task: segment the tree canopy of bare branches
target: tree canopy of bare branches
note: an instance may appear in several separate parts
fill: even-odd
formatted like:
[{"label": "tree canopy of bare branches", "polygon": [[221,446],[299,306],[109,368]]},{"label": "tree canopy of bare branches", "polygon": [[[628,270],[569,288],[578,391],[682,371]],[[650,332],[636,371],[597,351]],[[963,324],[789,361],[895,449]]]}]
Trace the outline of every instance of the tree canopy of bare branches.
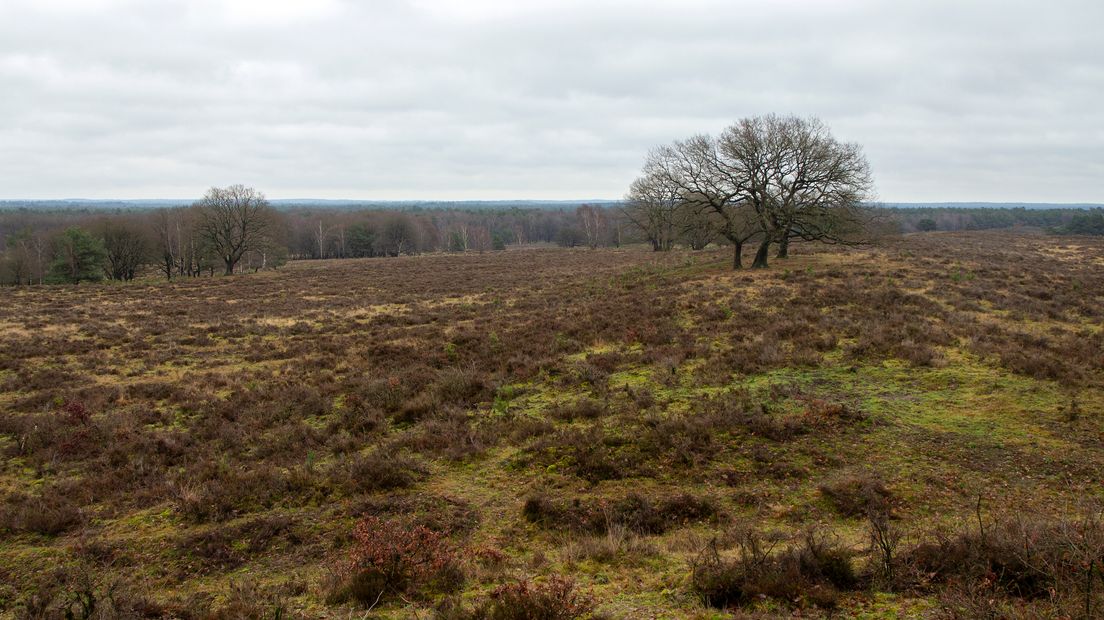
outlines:
[{"label": "tree canopy of bare branches", "polygon": [[630,197],[638,193],[641,186],[661,188],[652,192],[672,196],[693,213],[710,213],[719,219],[719,233],[735,246],[733,268],[740,268],[742,245],[756,238],[760,242],[752,267],[767,267],[771,244],[779,244],[781,256],[785,258],[790,238],[831,243],[852,243],[862,241],[867,211],[863,203],[871,197],[873,185],[870,169],[859,145],[837,141],[824,123],[817,119],[770,115],[739,120],[716,137],[699,135],[654,149],[647,158],[642,175],[630,192]]},{"label": "tree canopy of bare branches", "polygon": [[150,253],[150,249],[145,232],[134,223],[119,221],[113,221],[104,225],[101,233],[106,254],[105,272],[112,280],[133,280],[140,268],[147,263]]},{"label": "tree canopy of bare branches", "polygon": [[263,244],[273,225],[274,214],[263,194],[255,189],[238,184],[223,188],[211,188],[194,206],[198,215],[200,232],[203,239],[224,263],[226,276],[233,274],[234,269],[245,253],[257,249]]},{"label": "tree canopy of bare branches", "polygon": [[645,174],[633,182],[621,209],[626,219],[640,231],[655,251],[666,251],[672,249],[678,231],[676,227],[682,202],[681,198],[675,188],[665,180],[661,174]]}]

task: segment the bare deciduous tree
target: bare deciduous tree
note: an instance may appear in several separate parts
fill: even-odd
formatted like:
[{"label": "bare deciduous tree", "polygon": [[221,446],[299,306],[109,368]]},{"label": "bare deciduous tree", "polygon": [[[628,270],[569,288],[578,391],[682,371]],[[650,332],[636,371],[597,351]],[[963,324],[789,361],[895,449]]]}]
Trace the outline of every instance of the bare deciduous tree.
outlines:
[{"label": "bare deciduous tree", "polygon": [[845,243],[859,240],[864,228],[865,210],[862,203],[870,197],[873,185],[870,169],[859,145],[837,141],[824,123],[817,119],[769,115],[743,120],[725,130],[718,141],[719,165],[743,186],[747,200],[757,212],[764,233],[752,267],[767,267],[770,244],[778,242],[782,258],[788,253],[789,240],[793,238],[832,243]]},{"label": "bare deciduous tree", "polygon": [[657,175],[663,183],[672,188],[684,203],[720,217],[720,233],[734,245],[734,268],[740,268],[742,245],[758,237],[759,245],[752,267],[766,267],[771,244],[779,244],[781,257],[787,255],[790,238],[845,244],[859,240],[865,228],[867,210],[862,205],[871,193],[872,183],[869,167],[858,145],[838,142],[820,120],[769,115],[742,120],[724,130],[717,140],[704,134],[653,150],[645,165],[646,175]]},{"label": "bare deciduous tree", "polygon": [[245,253],[261,246],[273,223],[273,212],[262,192],[239,184],[224,188],[211,188],[194,206],[199,218],[199,226],[203,239],[219,257],[225,265],[225,275],[233,275],[235,267]]},{"label": "bare deciduous tree", "polygon": [[383,225],[380,239],[382,252],[389,256],[398,256],[402,254],[410,254],[415,252],[417,248],[418,230],[408,215],[404,213],[395,213],[388,216]]},{"label": "bare deciduous tree", "polygon": [[41,284],[45,281],[47,266],[47,259],[49,252],[49,244],[43,233],[33,231],[28,228],[20,231],[8,237],[6,241],[7,248],[3,255],[4,276],[3,281],[15,284]]},{"label": "bare deciduous tree", "polygon": [[708,136],[700,135],[689,139],[656,149],[651,153],[645,167],[654,171],[675,189],[687,210],[695,217],[705,217],[709,213],[719,219],[718,232],[734,245],[733,269],[742,268],[742,252],[744,244],[762,232],[762,227],[744,193],[744,186],[739,177],[722,165],[713,139]]},{"label": "bare deciduous tree", "polygon": [[113,221],[105,225],[102,229],[103,244],[106,251],[106,272],[109,278],[116,280],[133,280],[138,269],[147,263],[150,252],[150,246],[144,231],[130,222],[120,221]]},{"label": "bare deciduous tree", "polygon": [[667,182],[663,175],[645,170],[646,174],[633,182],[626,197],[626,202],[621,211],[631,224],[640,231],[651,245],[654,251],[669,251],[673,246],[676,235],[676,223],[682,202],[676,186]]},{"label": "bare deciduous tree", "polygon": [[593,248],[598,248],[607,229],[607,222],[604,214],[601,210],[590,205],[585,204],[578,207],[576,211],[576,215],[579,225],[588,247]]},{"label": "bare deciduous tree", "polygon": [[679,239],[692,250],[702,250],[717,239],[724,222],[711,210],[695,208],[695,205],[682,203],[676,211],[675,216],[675,225]]}]

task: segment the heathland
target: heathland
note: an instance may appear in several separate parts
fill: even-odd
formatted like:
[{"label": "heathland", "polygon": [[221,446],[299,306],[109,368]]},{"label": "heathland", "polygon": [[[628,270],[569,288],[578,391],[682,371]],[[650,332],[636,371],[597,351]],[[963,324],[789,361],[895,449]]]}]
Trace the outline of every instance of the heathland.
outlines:
[{"label": "heathland", "polygon": [[643,249],[517,248],[496,252],[290,262],[279,269],[244,275],[4,289],[0,297],[0,609],[2,617],[360,618],[369,613],[392,618],[707,618],[785,615],[863,617],[1091,617],[1104,612],[1104,486],[1104,239],[1005,232],[911,234],[866,247],[791,245],[789,257],[758,271],[732,271],[731,250],[651,252]]}]

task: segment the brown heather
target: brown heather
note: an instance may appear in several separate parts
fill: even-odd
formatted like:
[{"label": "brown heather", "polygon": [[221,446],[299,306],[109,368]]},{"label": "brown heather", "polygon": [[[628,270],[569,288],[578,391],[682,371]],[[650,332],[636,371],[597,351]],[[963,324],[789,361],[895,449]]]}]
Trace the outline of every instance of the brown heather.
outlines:
[{"label": "brown heather", "polygon": [[861,609],[890,616],[1080,618],[1104,615],[1104,533],[1100,517],[1104,440],[1104,241],[1007,233],[914,234],[866,248],[794,246],[767,270],[732,272],[730,251],[516,249],[495,253],[293,262],[276,271],[224,278],[6,289],[0,299],[0,618],[348,618],[361,616],[513,619],[707,617],[715,611],[740,617],[851,615]]}]

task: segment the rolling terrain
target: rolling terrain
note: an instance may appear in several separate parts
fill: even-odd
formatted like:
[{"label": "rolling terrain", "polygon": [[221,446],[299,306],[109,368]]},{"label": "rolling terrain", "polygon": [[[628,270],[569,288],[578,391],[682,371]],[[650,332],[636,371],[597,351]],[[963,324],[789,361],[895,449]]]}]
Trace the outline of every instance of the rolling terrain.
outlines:
[{"label": "rolling terrain", "polygon": [[999,232],[912,234],[877,247],[796,246],[765,270],[731,271],[729,252],[535,249],[374,259],[294,261],[276,271],[234,277],[5,289],[0,300],[0,617],[359,618],[370,613],[393,618],[707,618],[787,615],[853,617],[1067,617],[1104,612],[1104,486],[1104,240]]}]

